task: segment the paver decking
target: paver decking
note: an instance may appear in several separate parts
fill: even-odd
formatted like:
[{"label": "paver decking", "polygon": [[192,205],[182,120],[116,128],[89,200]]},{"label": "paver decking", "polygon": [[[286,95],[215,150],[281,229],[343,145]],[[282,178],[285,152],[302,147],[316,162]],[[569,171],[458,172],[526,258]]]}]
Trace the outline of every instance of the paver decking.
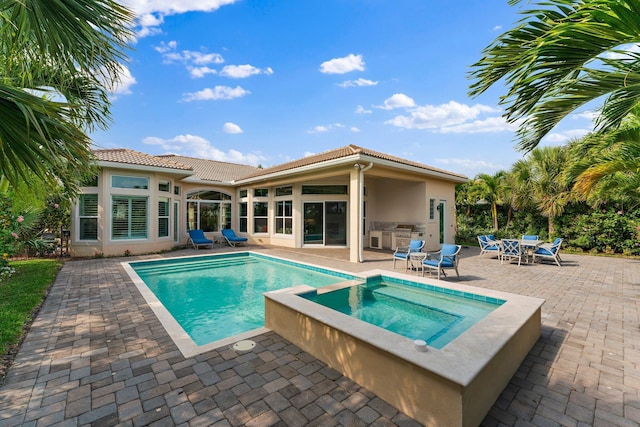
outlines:
[{"label": "paver decking", "polygon": [[[70,261],[64,265],[0,390],[0,425],[57,426],[97,425],[148,426],[243,426],[419,425],[378,397],[270,331],[255,338],[257,346],[246,353],[222,348],[189,358],[183,357],[119,264],[126,259]],[[477,248],[464,248],[460,264],[461,282],[470,285],[544,298],[542,336],[482,423],[487,426],[640,426],[640,260],[568,255],[563,255],[564,267],[552,265],[501,265],[498,260],[479,257]],[[291,251],[269,248],[266,253],[350,271],[361,271],[375,268],[392,269],[391,255],[367,251],[364,264],[352,264],[331,256],[332,251]],[[166,257],[196,253],[187,250],[144,258]]]}]

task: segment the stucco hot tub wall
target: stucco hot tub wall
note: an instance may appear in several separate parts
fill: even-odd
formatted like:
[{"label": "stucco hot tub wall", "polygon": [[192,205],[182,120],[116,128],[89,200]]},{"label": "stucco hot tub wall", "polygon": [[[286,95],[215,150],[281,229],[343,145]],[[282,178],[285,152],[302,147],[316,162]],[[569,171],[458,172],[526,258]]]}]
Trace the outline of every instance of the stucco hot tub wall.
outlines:
[{"label": "stucco hot tub wall", "polygon": [[[506,302],[441,350],[429,347],[427,352],[418,352],[412,340],[335,311],[301,297],[297,294],[316,291],[306,285],[265,293],[265,326],[376,394],[406,414],[428,426],[477,426],[486,415],[539,337],[541,329],[541,308],[544,300],[456,284],[375,270],[362,274],[366,277],[378,275],[395,277],[504,300]],[[354,286],[353,281],[343,286]],[[318,292],[331,291],[320,288]]]}]

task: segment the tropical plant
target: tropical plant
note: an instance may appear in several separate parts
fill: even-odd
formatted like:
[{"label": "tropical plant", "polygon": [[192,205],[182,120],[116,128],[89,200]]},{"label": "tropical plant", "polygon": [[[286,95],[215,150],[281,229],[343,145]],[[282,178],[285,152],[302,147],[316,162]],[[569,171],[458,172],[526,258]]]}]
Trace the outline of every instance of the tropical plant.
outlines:
[{"label": "tropical plant", "polygon": [[33,175],[55,187],[61,182],[71,192],[77,188],[77,176],[91,164],[90,139],[86,133],[97,127],[105,128],[110,121],[108,91],[117,81],[122,68],[121,62],[126,59],[124,52],[131,34],[132,12],[112,0],[82,0],[68,1],[32,0],[25,2],[10,0],[0,0],[0,118],[0,144],[2,148],[0,159],[0,174],[14,186]]},{"label": "tropical plant", "polygon": [[[472,65],[470,94],[475,97],[503,79],[507,86],[507,93],[500,98],[500,104],[505,107],[505,118],[509,122],[518,124],[518,145],[525,150],[531,150],[566,116],[587,103],[606,97],[596,124],[597,130],[605,132],[615,129],[640,100],[640,54],[630,48],[640,41],[640,3],[636,0],[546,0],[534,3],[534,8],[522,11],[524,18],[513,28],[500,36],[484,49],[481,59]],[[510,0],[510,4],[518,4],[521,0]]]},{"label": "tropical plant", "polygon": [[624,203],[630,206],[637,206],[640,202],[640,107],[636,107],[623,123],[620,129],[606,134],[591,134],[569,145],[570,161],[566,173],[567,177],[575,181],[573,189],[576,195],[595,207],[613,200]]},{"label": "tropical plant", "polygon": [[474,178],[473,183],[468,192],[470,200],[474,200],[474,203],[486,203],[490,204],[494,231],[499,230],[497,206],[502,204],[503,202],[505,179],[505,171],[500,171],[495,174],[491,175],[484,173],[479,174]]}]

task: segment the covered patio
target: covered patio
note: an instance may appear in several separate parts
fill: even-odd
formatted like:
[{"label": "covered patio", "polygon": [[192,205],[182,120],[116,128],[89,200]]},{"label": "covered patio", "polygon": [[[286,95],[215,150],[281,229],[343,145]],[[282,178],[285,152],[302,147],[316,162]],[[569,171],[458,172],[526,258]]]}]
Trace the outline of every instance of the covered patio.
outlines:
[{"label": "covered patio", "polygon": [[[386,402],[270,331],[256,338],[257,345],[252,351],[240,352],[224,347],[190,358],[183,357],[120,265],[121,257],[66,262],[0,390],[0,425],[252,425],[257,426],[280,425],[419,425]],[[640,319],[640,260],[570,255],[563,255],[563,268],[551,264],[527,265],[500,265],[479,257],[479,248],[463,248],[459,280],[469,285],[543,298],[542,335],[482,423],[487,426],[548,425],[640,425],[639,323]],[[349,263],[349,249],[313,248],[295,249],[253,246],[248,249],[300,261],[356,272],[378,268],[392,270],[391,252],[365,250],[365,263]],[[126,260],[162,258],[204,253],[190,249],[165,254],[131,258]],[[215,247],[214,252],[235,250]]]}]

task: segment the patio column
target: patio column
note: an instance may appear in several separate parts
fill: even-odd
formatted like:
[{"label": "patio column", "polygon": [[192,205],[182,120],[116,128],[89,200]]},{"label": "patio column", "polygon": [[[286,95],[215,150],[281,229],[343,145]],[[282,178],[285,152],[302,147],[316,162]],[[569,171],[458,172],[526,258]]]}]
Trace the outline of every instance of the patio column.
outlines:
[{"label": "patio column", "polygon": [[358,164],[350,170],[349,189],[349,203],[350,207],[349,212],[349,261],[355,263],[359,262],[360,245],[363,244],[359,234],[361,218],[361,207],[362,203],[360,197],[360,187],[359,183],[360,175],[360,168]]}]

